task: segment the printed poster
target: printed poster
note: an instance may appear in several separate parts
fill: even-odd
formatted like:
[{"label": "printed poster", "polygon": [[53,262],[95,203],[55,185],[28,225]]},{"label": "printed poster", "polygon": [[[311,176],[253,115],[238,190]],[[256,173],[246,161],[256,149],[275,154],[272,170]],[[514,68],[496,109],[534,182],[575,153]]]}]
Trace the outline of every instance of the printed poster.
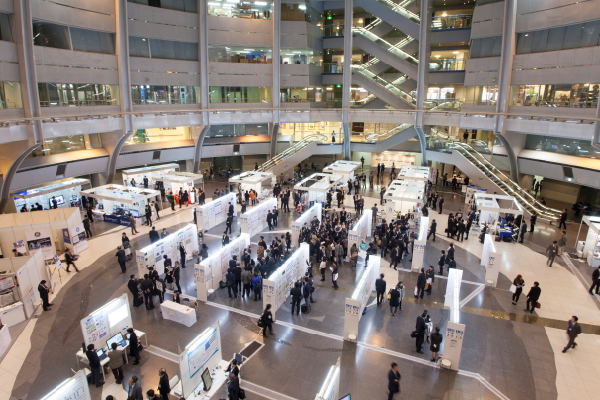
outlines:
[{"label": "printed poster", "polygon": [[30,255],[32,255],[39,251],[41,251],[45,259],[52,259],[55,253],[53,247],[52,232],[48,229],[41,229],[43,230],[25,232],[25,235],[27,243],[27,247]]}]

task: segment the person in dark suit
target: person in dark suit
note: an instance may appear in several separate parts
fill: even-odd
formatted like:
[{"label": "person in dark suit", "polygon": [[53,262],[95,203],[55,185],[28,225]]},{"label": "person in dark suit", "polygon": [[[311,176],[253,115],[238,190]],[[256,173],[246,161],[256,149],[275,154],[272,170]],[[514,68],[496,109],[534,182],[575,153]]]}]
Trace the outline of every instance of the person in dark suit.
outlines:
[{"label": "person in dark suit", "polygon": [[395,393],[400,393],[400,387],[399,383],[401,376],[398,371],[398,366],[395,362],[391,364],[391,369],[388,373],[388,388],[389,392],[388,396],[388,400],[392,400]]},{"label": "person in dark suit", "polygon": [[240,387],[239,384],[239,379],[235,374],[231,372],[228,379],[229,381],[228,392],[228,396],[230,400],[239,400]]},{"label": "person in dark suit", "polygon": [[176,260],[172,271],[173,278],[175,281],[175,283],[180,293],[182,293],[181,287],[180,284],[180,268],[178,260],[177,262]]},{"label": "person in dark suit", "polygon": [[527,225],[525,221],[523,221],[520,228],[519,237],[519,243],[523,244],[525,234],[527,231]]},{"label": "person in dark suit", "polygon": [[436,236],[435,236],[437,225],[437,223],[435,219],[434,219],[431,224],[429,233],[428,234],[427,239],[428,241],[429,237],[433,235],[433,240],[431,241],[435,241]]},{"label": "person in dark suit", "polygon": [[[54,209],[57,209],[58,204],[56,199],[55,196],[53,196],[51,201],[53,210]],[[566,230],[566,227],[565,228]]]},{"label": "person in dark suit", "polygon": [[[530,311],[530,313],[533,313],[536,307],[536,304],[541,294],[541,288],[539,288],[539,282],[535,281],[533,286],[530,290],[527,296],[527,300],[526,309],[523,311]],[[530,308],[530,304],[531,306],[531,311]]]},{"label": "person in dark suit", "polygon": [[233,216],[234,214],[234,206],[230,203],[232,202],[229,202],[228,213],[227,215],[229,216]]},{"label": "person in dark suit", "polygon": [[45,311],[49,311],[50,309],[49,307],[53,305],[52,303],[49,303],[49,293],[50,289],[46,286],[46,280],[41,280],[38,286],[38,291],[42,300],[43,310]]},{"label": "person in dark suit", "polygon": [[169,398],[169,394],[171,390],[169,380],[168,374],[167,374],[165,369],[161,368],[160,370],[159,368],[159,379],[158,390],[163,400],[168,400]]},{"label": "person in dark suit", "polygon": [[129,385],[127,398],[130,400],[144,400],[143,397],[141,385],[138,381],[138,377],[134,375],[128,381]]},{"label": "person in dark suit", "polygon": [[230,240],[229,235],[228,237],[227,232],[225,232],[223,233],[222,242],[222,246],[227,246],[225,245],[229,244]]},{"label": "person in dark suit", "polygon": [[382,302],[383,304],[386,288],[386,283],[384,279],[384,274],[381,274],[379,278],[375,281],[375,284],[377,296],[377,306],[379,306]]},{"label": "person in dark suit", "polygon": [[137,360],[132,364],[135,365],[139,364],[140,359],[139,354],[139,347],[138,338],[136,334],[135,333],[133,328],[129,328],[127,329],[127,333],[129,336],[129,342],[130,356],[131,358],[135,358]]},{"label": "person in dark suit", "polygon": [[118,262],[122,271],[121,274],[124,274],[126,271],[126,256],[125,251],[120,247],[122,246],[118,246],[117,249],[116,257],[118,258]]},{"label": "person in dark suit", "polygon": [[273,230],[273,215],[271,210],[269,210],[266,218],[269,229],[269,230]]},{"label": "person in dark suit", "polygon": [[434,334],[433,332],[430,337],[431,341],[430,347],[431,355],[431,361],[434,362],[437,360],[438,354],[440,350],[440,346],[443,340],[443,336],[440,333],[440,328],[436,326]]},{"label": "person in dark suit", "polygon": [[416,296],[415,294],[415,298],[418,298],[420,294],[420,298],[423,299],[424,294],[424,290],[426,282],[426,277],[424,269],[425,268],[421,268],[421,272],[418,277],[417,283],[416,287],[417,285],[418,291]]},{"label": "person in dark suit", "polygon": [[150,310],[154,308],[152,297],[153,297],[153,291],[154,285],[148,274],[145,274],[141,285],[144,297],[144,299],[145,305],[147,310]]},{"label": "person in dark suit", "polygon": [[90,229],[90,221],[88,217],[87,219],[87,215],[84,215],[83,223],[85,232],[86,234],[86,238],[88,238],[92,237],[92,233]]},{"label": "person in dark suit", "polygon": [[426,291],[428,295],[431,295],[432,290],[432,286],[435,279],[435,275],[434,268],[433,266],[429,266],[429,268],[426,273],[426,279],[431,279],[431,284],[430,282],[429,286]]},{"label": "person in dark suit", "polygon": [[452,268],[456,268],[456,261],[455,261],[453,256],[448,258],[449,260],[448,269]]},{"label": "person in dark suit", "polygon": [[158,242],[160,239],[159,234],[156,230],[155,227],[152,227],[151,232],[150,230],[149,235],[152,244],[153,243]]},{"label": "person in dark suit", "polygon": [[444,249],[443,251],[442,249],[440,258],[438,262],[439,271],[439,275],[443,275],[443,270],[445,263],[446,255]]},{"label": "person in dark suit", "polygon": [[101,371],[101,364],[98,356],[96,352],[93,344],[89,344],[87,347],[86,355],[88,359],[91,373],[91,383],[96,385],[96,387],[100,387],[105,383],[101,381],[102,372]]},{"label": "person in dark suit", "polygon": [[299,282],[295,282],[294,286],[295,287],[290,290],[290,294],[292,297],[292,315],[294,314],[294,310],[297,306],[297,310],[296,315],[299,315],[300,311],[300,306],[301,300],[303,296],[302,295],[301,283]]},{"label": "person in dark suit", "polygon": [[592,284],[589,290],[589,294],[593,294],[593,290],[595,287],[595,294],[598,295],[600,290],[600,267],[597,268],[597,269],[593,271],[592,276]]},{"label": "person in dark suit", "polygon": [[422,347],[422,345],[424,341],[425,330],[426,328],[425,319],[424,319],[427,314],[426,310],[421,316],[417,317],[416,326],[416,334],[417,332],[416,341],[416,351],[422,354],[423,354]]},{"label": "person in dark suit", "polygon": [[79,271],[74,262],[75,258],[72,254],[70,250],[67,247],[65,255],[66,264],[67,262],[66,272],[70,272],[69,269],[69,268],[72,264],[75,269],[77,273]]},{"label": "person in dark suit", "polygon": [[138,301],[139,296],[138,283],[136,277],[135,279],[135,275],[131,275],[129,280],[128,283],[128,288],[132,294],[133,300],[133,307],[137,307],[142,304],[142,303]]},{"label": "person in dark suit", "polygon": [[569,326],[567,330],[567,334],[569,338],[569,341],[567,345],[562,351],[562,353],[566,353],[567,350],[571,348],[571,347],[574,348],[578,345],[574,341],[577,336],[581,333],[581,328],[579,324],[578,323],[578,317],[576,316],[572,316],[572,318],[568,321]]}]

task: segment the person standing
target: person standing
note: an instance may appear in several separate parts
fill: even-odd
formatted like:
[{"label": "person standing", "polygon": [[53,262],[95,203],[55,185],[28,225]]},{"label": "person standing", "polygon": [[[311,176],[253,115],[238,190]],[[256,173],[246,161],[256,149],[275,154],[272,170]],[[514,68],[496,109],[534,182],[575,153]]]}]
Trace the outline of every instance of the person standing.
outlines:
[{"label": "person standing", "polygon": [[332,278],[333,288],[336,290],[340,289],[339,288],[339,286],[337,284],[337,280],[339,275],[338,272],[338,267],[337,263],[334,262],[333,266],[331,267],[332,273]]},{"label": "person standing", "polygon": [[533,233],[534,231],[535,225],[537,220],[537,216],[536,212],[533,212],[530,219],[530,223],[531,227],[530,228],[530,233]]},{"label": "person standing", "polygon": [[142,284],[142,290],[143,292],[145,305],[147,310],[150,310],[154,308],[152,297],[153,297],[153,291],[154,285],[148,274],[145,274],[141,286]]},{"label": "person standing", "polygon": [[381,305],[381,303],[383,303],[386,290],[386,283],[384,279],[384,274],[380,274],[380,278],[376,279],[375,284],[377,296],[377,306]]},{"label": "person standing", "polygon": [[589,291],[589,294],[593,294],[593,290],[595,286],[595,294],[598,295],[600,290],[600,267],[597,268],[597,269],[593,271],[592,276],[592,284]]},{"label": "person standing", "polygon": [[[237,289],[235,283],[235,276],[231,268],[228,268],[225,277],[225,283],[228,291],[228,295],[230,299],[232,298],[237,299]],[[232,295],[233,292],[233,297]]]},{"label": "person standing", "polygon": [[139,364],[140,359],[139,354],[139,347],[138,338],[133,328],[128,328],[127,331],[129,342],[130,356],[131,358],[135,358],[137,360],[132,364],[135,365]]},{"label": "person standing", "polygon": [[153,205],[155,209],[157,216],[157,220],[160,219],[159,212],[159,207],[157,202],[153,202]]},{"label": "person standing", "polygon": [[136,228],[136,220],[133,216],[132,214],[129,214],[128,218],[131,229],[131,234],[134,235],[138,232]]},{"label": "person standing", "polygon": [[562,351],[562,353],[566,353],[567,349],[574,348],[578,345],[575,342],[576,337],[581,333],[581,328],[578,322],[578,316],[572,316],[568,323],[569,325],[567,330],[567,334],[569,338],[569,341],[566,347]]},{"label": "person standing", "polygon": [[111,345],[111,351],[108,352],[109,362],[109,366],[115,378],[116,384],[120,385],[124,378],[122,366],[123,366],[123,352],[117,350],[118,346],[114,341]]},{"label": "person standing", "polygon": [[424,268],[421,268],[421,272],[418,277],[417,282],[417,293],[414,298],[418,298],[420,294],[420,298],[423,299],[424,295],[424,290],[426,282],[426,277],[425,273]]},{"label": "person standing", "polygon": [[519,234],[519,243],[521,243],[522,244],[524,240],[524,236],[527,231],[527,225],[525,221],[523,219],[521,226]]},{"label": "person standing", "polygon": [[423,354],[422,347],[422,345],[424,341],[425,329],[426,329],[425,318],[427,314],[425,311],[423,314],[417,317],[416,326],[416,351],[419,353]]},{"label": "person standing", "polygon": [[427,240],[429,240],[430,236],[434,235],[433,236],[433,240],[435,243],[435,237],[436,239],[435,232],[436,234],[437,223],[435,219],[434,218],[431,224],[429,233],[427,237]]},{"label": "person standing", "polygon": [[395,393],[400,393],[400,384],[399,384],[401,377],[398,370],[398,366],[395,362],[391,364],[391,369],[388,374],[388,389],[389,393],[388,396],[388,400],[392,400]]},{"label": "person standing", "polygon": [[169,394],[171,390],[170,385],[169,378],[165,368],[160,368],[159,371],[159,379],[158,390],[161,396],[162,400],[168,400],[169,398]]},{"label": "person standing", "polygon": [[562,232],[563,234],[557,243],[558,247],[557,255],[562,255],[564,251],[564,247],[566,246],[568,240],[566,231],[564,229]]},{"label": "person standing", "polygon": [[[439,214],[442,214],[443,209],[444,199],[442,196],[440,196],[439,201]],[[435,208],[435,202],[434,204],[434,210]]]},{"label": "person standing", "polygon": [[522,292],[524,281],[522,277],[523,276],[519,274],[514,280],[513,283],[516,289],[515,290],[512,297],[512,305],[516,305]]},{"label": "person standing", "polygon": [[134,375],[129,379],[128,384],[129,382],[128,394],[127,398],[130,400],[144,400],[142,392],[141,383],[139,383],[139,379],[138,377]]},{"label": "person standing", "polygon": [[[530,311],[530,313],[533,313],[536,307],[536,303],[537,303],[541,294],[541,288],[539,288],[539,282],[535,281],[533,286],[530,290],[527,296],[528,301],[527,299],[526,309],[523,311]],[[531,306],[531,311],[530,309]]]},{"label": "person standing", "polygon": [[252,280],[252,285],[254,293],[254,301],[262,300],[262,279],[260,275],[256,275]]},{"label": "person standing", "polygon": [[101,378],[102,374],[101,370],[102,366],[93,344],[89,344],[87,347],[86,355],[88,359],[89,363],[89,367],[91,372],[91,383],[96,385],[96,387],[101,387],[105,382],[101,382]]},{"label": "person standing", "polygon": [[297,307],[297,310],[296,315],[299,315],[300,311],[300,304],[303,296],[302,295],[301,283],[299,282],[295,282],[294,286],[295,287],[291,289],[290,294],[292,297],[292,310],[291,312],[293,316],[295,307]]},{"label": "person standing", "polygon": [[133,307],[137,307],[143,303],[143,301],[139,302],[139,292],[137,278],[136,280],[135,275],[130,275],[130,279],[128,282],[128,288],[132,294],[133,300]]},{"label": "person standing", "polygon": [[553,241],[551,245],[547,247],[546,252],[547,258],[548,256],[546,265],[550,267],[552,267],[552,265],[555,260],[556,256],[558,252],[558,248],[557,241]]},{"label": "person standing", "polygon": [[187,253],[184,246],[183,242],[180,242],[178,248],[180,254],[180,258],[181,262],[180,264],[182,268],[186,268],[185,261],[186,263],[186,257]]},{"label": "person standing", "polygon": [[265,309],[261,317],[263,331],[262,329],[262,336],[267,337],[267,333],[266,332],[268,327],[270,333],[272,334],[272,325],[273,319],[271,311],[271,304],[267,304]]},{"label": "person standing", "polygon": [[364,161],[365,161],[364,157],[365,156],[361,157],[360,162],[361,160],[361,170],[364,169]]},{"label": "person standing", "polygon": [[152,211],[149,205],[146,205],[145,210],[146,224],[151,227],[152,227]]},{"label": "person standing", "polygon": [[38,291],[42,300],[42,304],[44,312],[45,311],[50,311],[49,307],[53,305],[52,303],[49,303],[49,294],[50,290],[46,285],[46,280],[41,280],[38,286]]},{"label": "person standing", "polygon": [[149,233],[149,237],[152,243],[158,242],[160,239],[159,234],[156,230],[155,227],[152,227],[151,231]]},{"label": "person standing", "polygon": [[269,230],[274,230],[273,223],[273,215],[272,210],[269,210],[266,218]]},{"label": "person standing", "polygon": [[389,301],[391,316],[395,316],[399,306],[400,306],[400,293],[397,287],[393,287],[390,291],[390,299]]},{"label": "person standing", "polygon": [[432,286],[435,279],[435,275],[434,268],[433,266],[429,266],[429,268],[427,272],[426,273],[426,284],[428,285],[426,291],[428,295],[431,295],[432,290]]},{"label": "person standing", "polygon": [[88,238],[92,237],[92,233],[90,227],[90,221],[86,214],[85,216],[84,214],[84,218],[82,222],[84,226],[84,229],[86,234],[86,238]]},{"label": "person standing", "polygon": [[566,229],[567,211],[567,210],[568,209],[564,208],[560,218],[558,229],[561,229],[561,226],[564,226],[565,231]]},{"label": "person standing", "polygon": [[443,336],[440,333],[440,329],[439,327],[435,327],[435,332],[431,334],[430,338],[431,342],[430,346],[431,356],[431,360],[432,362],[436,362],[440,348],[440,346],[443,340]]},{"label": "person standing", "polygon": [[441,255],[438,262],[439,271],[439,275],[443,275],[443,271],[445,263],[446,256],[445,255],[445,251],[443,250],[441,250]]},{"label": "person standing", "polygon": [[125,252],[121,247],[122,246],[118,246],[116,256],[121,269],[121,274],[124,274],[126,271],[126,260],[127,258]]}]

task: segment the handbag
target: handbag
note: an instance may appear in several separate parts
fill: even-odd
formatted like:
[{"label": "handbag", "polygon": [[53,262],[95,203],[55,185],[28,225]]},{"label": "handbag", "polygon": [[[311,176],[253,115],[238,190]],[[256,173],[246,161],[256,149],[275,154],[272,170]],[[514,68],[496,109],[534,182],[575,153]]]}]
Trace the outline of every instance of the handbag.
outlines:
[{"label": "handbag", "polygon": [[416,330],[412,332],[410,336],[412,337],[410,338],[416,338],[417,336],[417,332]]},{"label": "handbag", "polygon": [[257,324],[257,325],[259,328],[263,328],[264,326],[264,324],[262,320],[262,317],[258,319]]},{"label": "handbag", "polygon": [[509,290],[510,290],[510,292],[514,293],[512,294],[516,293],[517,289],[517,287],[513,284],[512,284]]},{"label": "handbag", "polygon": [[419,290],[418,286],[415,286],[414,295],[415,297],[418,296]]},{"label": "handbag", "polygon": [[429,282],[428,284],[427,282],[424,288],[426,290],[428,290],[430,286]]},{"label": "handbag", "polygon": [[239,391],[238,395],[239,399],[243,399],[242,400],[246,398],[246,395],[244,389],[240,388]]},{"label": "handbag", "polygon": [[535,307],[536,308],[540,309],[541,308],[541,304],[538,302],[536,302]]}]

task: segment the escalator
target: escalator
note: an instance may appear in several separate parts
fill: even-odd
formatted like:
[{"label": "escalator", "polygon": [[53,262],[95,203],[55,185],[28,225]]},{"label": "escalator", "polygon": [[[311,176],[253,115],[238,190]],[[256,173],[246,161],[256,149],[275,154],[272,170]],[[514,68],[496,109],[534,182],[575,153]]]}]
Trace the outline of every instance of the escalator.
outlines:
[{"label": "escalator", "polygon": [[414,109],[415,100],[412,96],[390,82],[378,76],[371,73],[367,70],[363,70],[360,72],[353,72],[352,77],[352,82],[362,87],[370,93],[384,101],[395,109]]},{"label": "escalator", "polygon": [[384,21],[392,26],[414,38],[419,36],[420,17],[406,8],[409,5],[414,1],[411,0],[354,0],[354,7],[360,7]]},{"label": "escalator", "polygon": [[274,176],[278,176],[283,173],[291,169],[298,164],[312,155],[317,154],[317,149],[318,143],[322,143],[326,141],[327,137],[321,134],[316,134],[307,137],[291,146],[267,161],[259,167],[258,171],[263,172],[272,172]]}]

